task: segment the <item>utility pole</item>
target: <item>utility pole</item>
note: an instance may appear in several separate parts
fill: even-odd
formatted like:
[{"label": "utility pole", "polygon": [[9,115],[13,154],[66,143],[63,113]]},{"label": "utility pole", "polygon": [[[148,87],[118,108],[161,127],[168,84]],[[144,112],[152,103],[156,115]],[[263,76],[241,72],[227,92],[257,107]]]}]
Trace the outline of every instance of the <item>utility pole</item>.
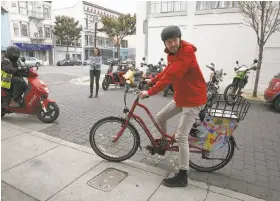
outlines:
[{"label": "utility pole", "polygon": [[96,49],[97,35],[97,25],[98,21],[95,21],[95,25],[94,36],[94,46]]},{"label": "utility pole", "polygon": [[94,32],[94,47],[96,47],[97,43],[97,38],[98,24],[99,20],[100,22],[100,18],[97,14],[94,19],[94,25],[95,23]]}]

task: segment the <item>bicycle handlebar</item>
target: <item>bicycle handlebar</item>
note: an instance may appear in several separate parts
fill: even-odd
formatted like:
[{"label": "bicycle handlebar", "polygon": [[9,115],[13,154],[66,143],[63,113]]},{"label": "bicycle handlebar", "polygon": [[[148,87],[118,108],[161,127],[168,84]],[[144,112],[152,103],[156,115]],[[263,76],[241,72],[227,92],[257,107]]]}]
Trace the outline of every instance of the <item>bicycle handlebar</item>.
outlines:
[{"label": "bicycle handlebar", "polygon": [[[139,93],[143,90],[140,89],[140,84],[145,84],[148,82],[145,80],[141,81],[140,80],[137,84],[136,88],[134,89],[133,94],[137,95],[137,97],[135,101],[137,101],[138,103],[139,99],[139,95],[138,97]],[[126,108],[127,106],[127,104],[126,99],[129,88],[129,85],[127,84],[126,83],[124,97],[124,102]],[[143,99],[149,98],[149,96],[148,96]]]}]

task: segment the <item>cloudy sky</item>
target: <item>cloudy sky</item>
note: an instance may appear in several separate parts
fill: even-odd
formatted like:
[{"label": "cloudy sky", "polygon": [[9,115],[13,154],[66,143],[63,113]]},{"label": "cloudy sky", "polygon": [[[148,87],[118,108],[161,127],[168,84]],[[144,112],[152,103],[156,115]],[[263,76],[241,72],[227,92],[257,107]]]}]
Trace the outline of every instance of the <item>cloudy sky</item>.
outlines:
[{"label": "cloudy sky", "polygon": [[[107,8],[123,13],[129,13],[133,14],[136,13],[136,0],[104,0],[100,1],[94,0],[89,0],[87,1],[101,6]],[[70,7],[74,6],[77,1],[78,0],[68,0],[64,1],[60,0],[53,0],[52,3],[52,9],[57,9],[61,8]]]}]

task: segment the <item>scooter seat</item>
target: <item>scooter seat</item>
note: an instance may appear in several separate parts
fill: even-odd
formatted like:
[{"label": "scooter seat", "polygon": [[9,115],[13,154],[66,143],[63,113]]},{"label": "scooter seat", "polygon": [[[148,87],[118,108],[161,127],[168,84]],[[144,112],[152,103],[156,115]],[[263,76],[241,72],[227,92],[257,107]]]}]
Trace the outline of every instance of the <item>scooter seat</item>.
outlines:
[{"label": "scooter seat", "polygon": [[143,72],[142,71],[138,71],[134,73],[134,76],[142,76]]}]

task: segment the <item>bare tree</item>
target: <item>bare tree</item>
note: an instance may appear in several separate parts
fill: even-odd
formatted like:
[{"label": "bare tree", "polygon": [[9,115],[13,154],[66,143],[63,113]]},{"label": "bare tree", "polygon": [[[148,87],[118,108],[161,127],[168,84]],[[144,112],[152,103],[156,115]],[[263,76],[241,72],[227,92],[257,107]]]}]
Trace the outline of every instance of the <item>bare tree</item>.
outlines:
[{"label": "bare tree", "polygon": [[257,92],[260,73],[263,57],[263,53],[264,47],[267,41],[271,35],[277,31],[280,31],[280,1],[239,1],[238,4],[241,14],[245,17],[244,21],[248,23],[250,27],[252,27],[255,32],[257,36],[257,40],[259,48],[258,63],[256,76],[253,94],[253,97],[257,97]]}]

